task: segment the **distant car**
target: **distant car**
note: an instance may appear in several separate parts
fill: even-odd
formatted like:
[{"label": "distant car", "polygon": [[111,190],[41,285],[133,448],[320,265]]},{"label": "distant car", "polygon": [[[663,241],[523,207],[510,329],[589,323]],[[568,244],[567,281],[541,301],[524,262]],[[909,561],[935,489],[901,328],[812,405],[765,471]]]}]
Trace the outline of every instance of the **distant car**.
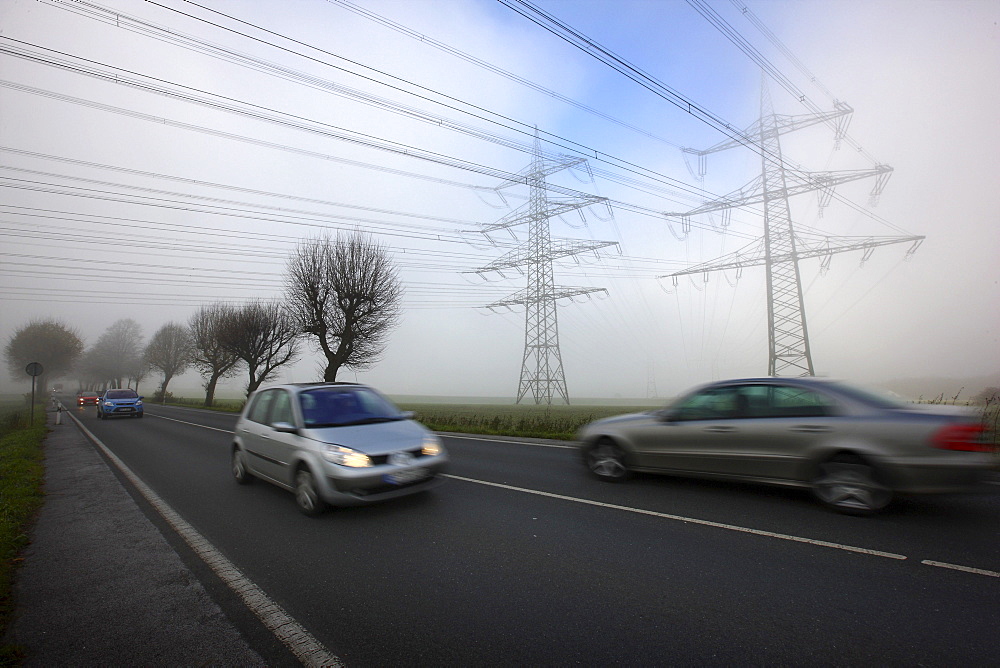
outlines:
[{"label": "distant car", "polygon": [[77,394],[77,406],[93,405],[97,405],[99,396],[97,392],[82,391]]},{"label": "distant car", "polygon": [[143,418],[144,411],[142,399],[133,389],[123,388],[125,389],[110,389],[100,396],[97,402],[97,418],[102,419],[117,417],[132,417]]},{"label": "distant car", "polygon": [[578,434],[584,463],[593,475],[606,481],[621,481],[634,471],[696,477],[723,478],[809,488],[820,502],[838,511],[853,514],[870,514],[887,506],[896,493],[932,493],[972,490],[997,461],[987,438],[986,428],[974,413],[949,406],[912,405],[840,382],[813,378],[764,378],[718,382],[695,389],[661,411],[602,419],[583,427]]},{"label": "distant car", "polygon": [[300,511],[307,515],[319,515],[329,506],[361,505],[421,492],[436,486],[449,461],[440,439],[371,387],[350,383],[314,383],[281,385],[258,391],[251,398],[236,424],[231,451],[232,473],[238,483],[245,484],[257,477],[293,492]]}]

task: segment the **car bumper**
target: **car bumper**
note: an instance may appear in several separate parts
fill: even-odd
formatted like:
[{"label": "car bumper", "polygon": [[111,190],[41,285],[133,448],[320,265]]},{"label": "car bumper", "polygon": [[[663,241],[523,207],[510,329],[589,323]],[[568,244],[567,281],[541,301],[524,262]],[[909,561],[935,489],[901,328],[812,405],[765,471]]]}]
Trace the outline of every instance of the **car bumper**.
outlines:
[{"label": "car bumper", "polygon": [[448,462],[447,457],[427,457],[425,462],[418,458],[410,467],[379,466],[363,469],[348,469],[338,466],[333,476],[328,472],[321,494],[327,503],[337,506],[348,506],[365,505],[425,491],[440,485],[443,481],[441,474],[447,470]]},{"label": "car bumper", "polygon": [[890,475],[893,488],[900,493],[941,493],[975,491],[989,491],[988,483],[995,477],[997,459],[991,455],[970,454],[949,462],[929,463],[923,460],[919,462],[900,460],[888,463],[887,470]]},{"label": "car bumper", "polygon": [[116,407],[114,408],[105,408],[101,409],[106,417],[129,417],[143,414],[143,407]]}]

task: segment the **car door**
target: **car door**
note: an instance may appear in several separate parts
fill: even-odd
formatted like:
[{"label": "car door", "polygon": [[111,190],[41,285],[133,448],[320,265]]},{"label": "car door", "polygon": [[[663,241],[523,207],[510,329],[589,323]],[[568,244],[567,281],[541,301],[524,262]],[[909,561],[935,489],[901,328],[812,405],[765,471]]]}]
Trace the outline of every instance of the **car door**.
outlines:
[{"label": "car door", "polygon": [[819,440],[831,438],[837,430],[839,409],[836,401],[819,391],[789,383],[774,382],[742,386],[741,393],[744,397],[745,416],[740,422],[734,445],[739,451],[733,453],[733,473],[756,477],[783,480],[795,479],[808,452]]},{"label": "car door", "polygon": [[276,479],[292,485],[292,473],[288,470],[300,438],[298,434],[285,431],[279,431],[275,429],[275,424],[282,424],[296,426],[295,418],[293,414],[291,394],[287,391],[282,389],[271,390],[273,395],[264,434],[261,439],[261,453],[274,468]]},{"label": "car door", "polygon": [[241,438],[245,449],[248,454],[248,463],[253,470],[269,477],[275,478],[280,473],[268,454],[270,435],[271,429],[268,423],[272,403],[276,396],[274,390],[267,390],[256,394],[253,398],[251,405],[246,414],[246,418],[239,426]]},{"label": "car door", "polygon": [[739,431],[739,395],[737,386],[713,386],[694,393],[662,415],[659,421],[643,425],[641,429],[631,434],[636,452],[637,463],[643,467],[689,472],[726,473],[732,469],[731,457],[734,442]]}]

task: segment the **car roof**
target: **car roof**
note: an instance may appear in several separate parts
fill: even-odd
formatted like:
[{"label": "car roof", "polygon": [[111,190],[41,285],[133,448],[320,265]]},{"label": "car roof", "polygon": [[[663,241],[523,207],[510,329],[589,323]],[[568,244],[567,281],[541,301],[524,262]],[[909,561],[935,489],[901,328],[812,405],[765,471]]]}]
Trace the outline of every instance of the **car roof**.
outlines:
[{"label": "car roof", "polygon": [[254,393],[255,394],[266,390],[283,388],[295,391],[301,391],[326,387],[334,388],[355,387],[363,388],[368,386],[361,383],[336,381],[332,382],[311,382],[285,383],[270,385],[258,388]]},{"label": "car roof", "polygon": [[801,377],[785,377],[772,376],[768,377],[761,377],[741,378],[716,381],[704,384],[708,386],[738,384],[773,384],[777,383],[784,384],[817,385],[826,385],[839,382],[834,379],[826,377],[805,376]]}]

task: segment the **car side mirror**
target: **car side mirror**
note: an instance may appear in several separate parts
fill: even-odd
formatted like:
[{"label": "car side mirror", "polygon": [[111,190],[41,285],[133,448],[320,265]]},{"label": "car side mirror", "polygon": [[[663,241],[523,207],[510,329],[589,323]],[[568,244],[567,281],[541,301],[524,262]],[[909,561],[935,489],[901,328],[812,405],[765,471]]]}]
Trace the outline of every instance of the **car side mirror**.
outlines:
[{"label": "car side mirror", "polygon": [[410,420],[414,419],[415,415],[415,411],[404,411],[399,415],[401,415],[403,419]]},{"label": "car side mirror", "polygon": [[138,399],[141,400],[145,398],[144,396],[139,396]]},{"label": "car side mirror", "polygon": [[287,422],[276,422],[271,425],[272,429],[278,432],[283,433],[297,433],[298,429],[292,424]]}]

